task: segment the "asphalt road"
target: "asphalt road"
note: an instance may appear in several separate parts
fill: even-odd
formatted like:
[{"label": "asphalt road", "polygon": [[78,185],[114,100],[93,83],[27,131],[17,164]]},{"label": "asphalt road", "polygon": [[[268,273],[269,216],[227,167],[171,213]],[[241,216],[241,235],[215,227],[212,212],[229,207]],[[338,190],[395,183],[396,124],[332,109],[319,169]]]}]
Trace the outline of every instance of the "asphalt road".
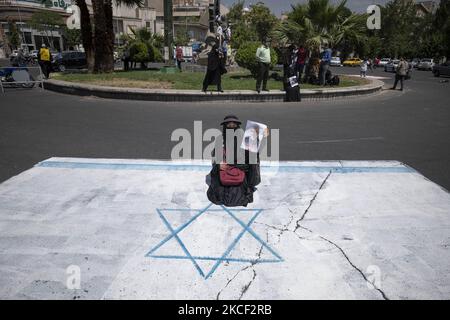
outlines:
[{"label": "asphalt road", "polygon": [[[0,182],[28,169],[38,162],[53,156],[67,157],[170,159],[171,150],[175,143],[170,141],[172,130],[179,128],[185,128],[193,132],[193,120],[203,120],[203,129],[218,127],[222,118],[229,113],[234,113],[244,120],[249,119],[266,123],[272,128],[280,128],[280,160],[399,160],[416,169],[445,188],[450,190],[450,82],[440,82],[450,78],[434,78],[430,72],[415,71],[413,79],[406,82],[406,88],[403,92],[387,90],[373,96],[329,101],[307,101],[296,104],[288,103],[237,104],[229,103],[169,103],[113,100],[65,95],[36,89],[30,90],[9,89],[4,95],[0,95]],[[373,75],[387,77],[386,88],[392,85],[392,75],[377,70]],[[333,68],[336,73],[358,73],[360,68]]]}]

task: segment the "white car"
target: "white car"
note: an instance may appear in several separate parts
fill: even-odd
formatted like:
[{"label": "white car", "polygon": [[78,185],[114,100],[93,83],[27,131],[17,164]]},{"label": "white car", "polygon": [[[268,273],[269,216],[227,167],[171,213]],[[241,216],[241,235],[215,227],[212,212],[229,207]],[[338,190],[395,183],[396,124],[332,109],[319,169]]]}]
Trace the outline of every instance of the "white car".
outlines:
[{"label": "white car", "polygon": [[432,70],[435,64],[433,59],[431,58],[424,58],[426,59],[422,59],[417,66],[417,69],[420,70]]},{"label": "white car", "polygon": [[389,58],[382,58],[379,62],[378,66],[382,66],[383,67],[387,65],[387,64],[391,62],[391,59]]},{"label": "white car", "polygon": [[332,57],[330,61],[330,65],[333,66],[342,66],[342,63],[340,58],[338,57]]},{"label": "white car", "polygon": [[397,68],[400,61],[401,60],[392,60],[392,61],[385,65],[384,67],[384,71],[386,72],[390,72],[395,73]]}]

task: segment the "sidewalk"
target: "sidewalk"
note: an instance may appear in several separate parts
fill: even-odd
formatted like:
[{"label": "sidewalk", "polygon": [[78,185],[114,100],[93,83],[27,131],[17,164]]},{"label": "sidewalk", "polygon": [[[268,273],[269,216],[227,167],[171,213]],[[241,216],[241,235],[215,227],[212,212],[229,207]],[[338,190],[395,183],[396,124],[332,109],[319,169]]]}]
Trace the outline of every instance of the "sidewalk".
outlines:
[{"label": "sidewalk", "polygon": [[[147,160],[52,158],[38,164],[33,168],[0,184],[0,298],[43,299],[212,299],[446,299],[450,297],[449,271],[450,197],[449,193],[414,170],[396,161],[326,161],[282,162],[277,167],[261,164],[262,182],[255,194],[255,202],[246,208],[228,208],[212,205],[206,198],[205,175],[211,170],[209,161],[176,162]],[[68,266],[79,266],[81,273],[81,288],[74,290],[66,288]]]}]

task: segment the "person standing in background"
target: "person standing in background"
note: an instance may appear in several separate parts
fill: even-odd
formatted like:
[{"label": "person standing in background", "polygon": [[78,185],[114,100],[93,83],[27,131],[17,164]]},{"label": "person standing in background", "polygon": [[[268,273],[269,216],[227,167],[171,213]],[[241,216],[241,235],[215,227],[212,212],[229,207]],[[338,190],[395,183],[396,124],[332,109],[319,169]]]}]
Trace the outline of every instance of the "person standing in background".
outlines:
[{"label": "person standing in background", "polygon": [[221,84],[221,78],[222,74],[226,73],[226,71],[224,63],[223,54],[217,44],[214,44],[211,50],[208,54],[208,58],[207,71],[203,82],[203,86],[202,91],[206,93],[209,85],[217,85],[217,92],[223,92]]},{"label": "person standing in background", "polygon": [[400,81],[401,86],[400,90],[403,91],[403,84],[407,74],[409,67],[408,63],[405,61],[403,57],[401,57],[398,65],[396,71],[394,86],[393,86],[392,90],[395,90],[397,85],[398,81]]},{"label": "person standing in background", "polygon": [[266,38],[256,52],[256,57],[258,64],[258,75],[256,85],[256,90],[259,94],[261,91],[261,83],[262,85],[262,90],[268,92],[267,85],[271,60],[270,50],[269,46],[269,42]]},{"label": "person standing in background", "polygon": [[367,71],[369,62],[368,61],[365,57],[364,60],[361,62],[360,67],[360,77],[365,78],[366,76]]},{"label": "person standing in background", "polygon": [[42,44],[38,57],[39,65],[40,65],[45,78],[46,79],[50,78],[49,77],[51,66],[51,58],[50,51],[45,44]]},{"label": "person standing in background", "polygon": [[176,58],[177,66],[180,72],[182,71],[183,54],[183,50],[180,45],[177,45],[176,52]]},{"label": "person standing in background", "polygon": [[322,53],[321,54],[320,66],[319,75],[319,83],[322,87],[326,85],[326,74],[329,68],[331,59],[332,53],[331,49],[329,49],[327,44],[324,44],[324,49]]},{"label": "person standing in background", "polygon": [[305,49],[303,45],[300,45],[299,49],[298,47],[297,55],[296,72],[297,74],[298,82],[301,82],[303,72],[304,72],[306,61],[308,54],[307,50]]}]

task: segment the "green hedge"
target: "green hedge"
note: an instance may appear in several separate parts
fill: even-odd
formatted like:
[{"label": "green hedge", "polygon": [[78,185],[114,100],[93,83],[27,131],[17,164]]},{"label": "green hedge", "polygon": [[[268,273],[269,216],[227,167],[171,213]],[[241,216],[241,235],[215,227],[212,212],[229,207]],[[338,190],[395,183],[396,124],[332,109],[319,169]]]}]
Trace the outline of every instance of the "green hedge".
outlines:
[{"label": "green hedge", "polygon": [[140,41],[136,41],[131,44],[130,49],[130,57],[132,61],[144,63],[151,62],[160,62],[164,60],[159,50],[150,44]]},{"label": "green hedge", "polygon": [[[258,63],[256,57],[256,52],[258,48],[261,44],[258,42],[247,42],[249,43],[242,44],[238,50],[236,54],[236,61],[238,65],[249,70],[251,72],[252,76],[256,78],[258,73]],[[278,58],[277,54],[273,48],[271,48],[271,68],[273,68],[277,62]]]}]

